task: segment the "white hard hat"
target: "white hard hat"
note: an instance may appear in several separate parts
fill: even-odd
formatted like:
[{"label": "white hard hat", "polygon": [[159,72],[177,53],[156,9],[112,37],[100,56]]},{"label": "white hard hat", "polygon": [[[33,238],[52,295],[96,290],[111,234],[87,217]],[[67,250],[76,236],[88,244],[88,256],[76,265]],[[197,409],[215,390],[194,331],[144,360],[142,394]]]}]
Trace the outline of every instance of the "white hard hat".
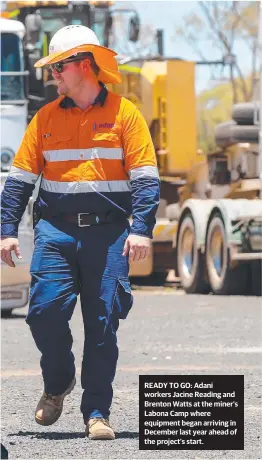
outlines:
[{"label": "white hard hat", "polygon": [[50,42],[49,49],[49,54],[61,52],[64,52],[81,45],[95,45],[100,46],[99,40],[94,32],[90,28],[80,25],[69,25],[57,31],[52,38]]},{"label": "white hard hat", "polygon": [[98,77],[101,82],[108,83],[121,83],[121,77],[115,57],[117,53],[108,48],[101,46],[95,33],[88,27],[80,25],[69,25],[57,31],[51,39],[49,47],[49,55],[42,58],[34,64],[34,67],[41,67],[59,62],[77,54],[89,52],[93,54],[96,63],[100,69]]}]

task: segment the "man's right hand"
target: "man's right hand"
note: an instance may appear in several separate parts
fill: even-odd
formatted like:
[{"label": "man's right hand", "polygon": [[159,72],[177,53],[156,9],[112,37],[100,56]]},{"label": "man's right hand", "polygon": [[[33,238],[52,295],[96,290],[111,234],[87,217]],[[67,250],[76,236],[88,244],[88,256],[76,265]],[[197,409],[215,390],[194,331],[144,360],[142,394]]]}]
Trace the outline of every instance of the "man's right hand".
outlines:
[{"label": "man's right hand", "polygon": [[18,259],[22,259],[21,252],[20,254],[19,242],[17,238],[9,237],[3,238],[2,236],[1,243],[1,257],[2,261],[11,267],[15,267],[15,263],[13,262],[11,253],[14,251]]}]

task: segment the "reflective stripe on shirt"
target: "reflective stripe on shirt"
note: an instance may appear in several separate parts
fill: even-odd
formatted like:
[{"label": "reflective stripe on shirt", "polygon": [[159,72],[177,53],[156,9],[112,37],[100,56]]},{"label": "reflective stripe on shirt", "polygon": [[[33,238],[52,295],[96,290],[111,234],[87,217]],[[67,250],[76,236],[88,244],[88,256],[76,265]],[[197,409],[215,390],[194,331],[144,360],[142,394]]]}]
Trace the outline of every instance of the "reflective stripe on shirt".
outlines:
[{"label": "reflective stripe on shirt", "polygon": [[14,166],[12,166],[9,173],[9,177],[12,177],[18,180],[20,180],[30,184],[35,184],[39,176],[39,175],[32,173],[16,167]]},{"label": "reflective stripe on shirt", "polygon": [[43,179],[41,184],[41,188],[46,191],[57,193],[66,194],[84,193],[93,192],[130,192],[131,188],[129,181],[122,180],[112,181],[93,181],[71,182],[59,182]]},{"label": "reflective stripe on shirt", "polygon": [[131,180],[133,180],[141,178],[150,177],[159,178],[159,175],[157,167],[151,166],[142,166],[144,167],[139,167],[131,170],[129,171],[130,179]]},{"label": "reflective stripe on shirt", "polygon": [[123,148],[110,148],[96,147],[98,148],[78,149],[72,149],[52,150],[44,151],[43,154],[46,161],[53,162],[65,161],[82,160],[102,159],[123,160]]}]

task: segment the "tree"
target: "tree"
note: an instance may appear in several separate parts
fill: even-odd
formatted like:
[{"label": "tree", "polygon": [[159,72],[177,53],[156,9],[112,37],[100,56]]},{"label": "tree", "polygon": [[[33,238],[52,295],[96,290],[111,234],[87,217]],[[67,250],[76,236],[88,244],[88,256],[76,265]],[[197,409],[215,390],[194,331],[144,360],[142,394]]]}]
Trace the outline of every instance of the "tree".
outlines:
[{"label": "tree", "polygon": [[230,67],[230,79],[232,87],[232,102],[235,103],[241,100],[248,101],[252,100],[255,90],[258,78],[258,34],[259,12],[259,2],[246,2],[238,1],[218,2],[200,1],[198,3],[201,14],[193,13],[185,17],[182,26],[176,30],[176,35],[183,38],[194,50],[203,61],[213,60],[212,56],[206,56],[203,41],[207,40],[211,41],[213,48],[220,51],[223,58],[229,59],[235,56],[235,49],[237,42],[242,41],[249,48],[250,52],[251,85],[248,85],[242,68],[237,60],[233,61]]},{"label": "tree", "polygon": [[[232,119],[232,90],[230,82],[224,82],[204,91],[198,95],[197,102],[197,123],[198,145],[204,152],[208,153],[217,150],[214,134],[215,126],[225,121]],[[239,80],[236,81],[237,91],[237,98],[239,101],[243,101],[243,95],[241,91],[241,86]],[[252,83],[252,76],[245,79],[245,84],[249,93]]]}]

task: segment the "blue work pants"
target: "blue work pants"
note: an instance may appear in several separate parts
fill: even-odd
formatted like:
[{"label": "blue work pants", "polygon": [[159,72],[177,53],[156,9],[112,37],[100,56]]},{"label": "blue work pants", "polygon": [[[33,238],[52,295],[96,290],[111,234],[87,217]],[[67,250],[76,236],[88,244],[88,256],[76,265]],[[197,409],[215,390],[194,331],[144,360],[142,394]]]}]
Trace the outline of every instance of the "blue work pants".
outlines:
[{"label": "blue work pants", "polygon": [[26,321],[29,325],[36,344],[41,353],[41,365],[45,391],[53,395],[61,394],[67,389],[75,374],[74,356],[71,349],[73,341],[69,325],[79,293],[80,297],[85,336],[81,377],[83,391],[81,409],[85,421],[92,417],[109,417],[113,394],[112,385],[115,374],[118,355],[118,350],[116,333],[119,325],[119,319],[125,319],[132,305],[133,300],[128,277],[128,258],[122,255],[124,244],[130,230],[128,221],[119,223],[96,225],[80,228],[74,224],[59,221],[54,218],[48,221],[41,218],[35,229],[35,246],[31,266],[31,286],[29,312]]}]

